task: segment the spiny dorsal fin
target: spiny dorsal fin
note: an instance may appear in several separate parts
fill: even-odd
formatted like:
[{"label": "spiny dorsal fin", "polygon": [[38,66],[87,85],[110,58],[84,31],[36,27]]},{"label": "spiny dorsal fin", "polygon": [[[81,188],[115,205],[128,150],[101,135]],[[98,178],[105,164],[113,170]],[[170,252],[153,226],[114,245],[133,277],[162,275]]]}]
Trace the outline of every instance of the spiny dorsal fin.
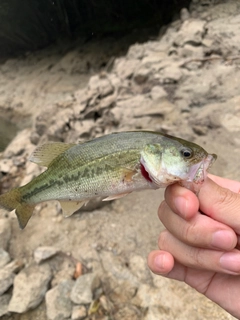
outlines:
[{"label": "spiny dorsal fin", "polygon": [[47,167],[58,155],[64,152],[74,146],[75,146],[75,144],[71,144],[59,142],[51,142],[42,145],[36,148],[36,149],[31,156],[29,160],[39,165]]},{"label": "spiny dorsal fin", "polygon": [[89,201],[88,200],[80,201],[61,201],[63,200],[59,201],[63,212],[64,217],[68,217],[72,215],[72,214],[78,210],[85,204]]}]

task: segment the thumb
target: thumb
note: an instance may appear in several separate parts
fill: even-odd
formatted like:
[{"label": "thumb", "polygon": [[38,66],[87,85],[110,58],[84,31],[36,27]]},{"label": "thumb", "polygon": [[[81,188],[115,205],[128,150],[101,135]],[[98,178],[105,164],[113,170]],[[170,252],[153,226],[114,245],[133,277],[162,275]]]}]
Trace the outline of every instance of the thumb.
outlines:
[{"label": "thumb", "polygon": [[199,194],[200,210],[204,213],[212,218],[229,226],[238,234],[240,234],[240,194],[234,192],[217,184],[208,177],[200,190]]}]

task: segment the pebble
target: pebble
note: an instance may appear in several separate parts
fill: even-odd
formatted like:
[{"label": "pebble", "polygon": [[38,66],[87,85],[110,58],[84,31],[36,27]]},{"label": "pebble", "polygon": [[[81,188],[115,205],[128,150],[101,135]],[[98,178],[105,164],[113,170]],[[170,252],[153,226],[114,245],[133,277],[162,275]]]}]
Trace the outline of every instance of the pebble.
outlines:
[{"label": "pebble", "polygon": [[49,283],[52,277],[52,273],[50,267],[46,265],[30,265],[29,267],[25,268],[18,274],[16,276],[14,280],[14,286],[13,293],[8,309],[11,312],[23,313],[30,309],[32,309],[36,307],[40,304],[43,299],[48,288]]},{"label": "pebble", "polygon": [[3,248],[5,250],[7,249],[9,242],[9,241],[11,237],[11,227],[10,220],[7,218],[2,218],[4,219],[0,219],[0,248]]},{"label": "pebble", "polygon": [[45,260],[50,258],[57,254],[60,251],[56,248],[51,246],[41,246],[43,247],[38,247],[34,252],[34,259],[36,262],[38,264]]},{"label": "pebble", "polygon": [[93,298],[93,294],[96,289],[100,286],[100,281],[98,276],[94,273],[90,273],[82,275],[78,278],[77,279],[72,289],[71,294],[71,300],[76,304],[88,304],[92,302]]},{"label": "pebble", "polygon": [[46,305],[47,316],[49,320],[57,320],[70,318],[72,311],[72,303],[70,299],[70,294],[75,281],[71,280],[64,280],[59,283],[59,284],[48,291],[47,292],[45,297]]},{"label": "pebble", "polygon": [[81,305],[79,306],[74,306],[72,310],[71,319],[72,320],[80,320],[85,319],[87,315],[87,311],[85,306]]}]

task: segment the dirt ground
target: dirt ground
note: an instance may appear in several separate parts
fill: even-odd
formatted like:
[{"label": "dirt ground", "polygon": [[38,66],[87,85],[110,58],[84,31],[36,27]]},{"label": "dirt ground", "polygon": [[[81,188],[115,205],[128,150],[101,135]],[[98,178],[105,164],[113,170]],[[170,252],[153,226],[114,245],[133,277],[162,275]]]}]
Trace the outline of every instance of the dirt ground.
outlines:
[{"label": "dirt ground", "polygon": [[[210,172],[240,181],[240,164],[239,160],[240,134],[240,6],[238,1],[193,1],[190,12],[183,11],[180,18],[170,25],[160,35],[141,44],[132,35],[122,40],[107,39],[85,43],[78,42],[73,45],[61,43],[50,48],[5,61],[0,66],[0,109],[4,118],[16,124],[20,135],[2,154],[0,165],[2,177],[1,186],[3,192],[13,186],[26,183],[40,171],[35,165],[28,162],[27,158],[37,145],[47,140],[77,141],[91,138],[109,132],[138,129],[160,130],[198,143],[211,153],[216,153],[219,157]],[[94,204],[95,209],[88,211],[83,210],[67,219],[63,218],[57,202],[49,203],[39,206],[24,231],[19,229],[15,215],[11,213],[7,218],[3,212],[0,217],[10,221],[12,235],[6,248],[12,259],[22,259],[26,267],[34,263],[33,251],[40,246],[53,246],[62,252],[46,262],[50,267],[53,274],[49,289],[57,285],[64,279],[71,279],[78,260],[87,271],[99,272],[103,293],[113,306],[102,315],[98,313],[90,315],[86,319],[121,319],[170,320],[235,319],[219,307],[184,284],[155,276],[147,268],[146,259],[149,252],[157,247],[158,236],[163,227],[157,217],[157,209],[163,198],[164,190],[134,193],[99,208],[99,201]],[[22,314],[12,313],[4,315],[2,319],[34,319],[39,320],[48,319],[44,299],[38,307]],[[154,111],[146,113],[147,106]],[[61,317],[53,319],[70,319],[70,317]],[[7,292],[12,294],[12,288]]]}]

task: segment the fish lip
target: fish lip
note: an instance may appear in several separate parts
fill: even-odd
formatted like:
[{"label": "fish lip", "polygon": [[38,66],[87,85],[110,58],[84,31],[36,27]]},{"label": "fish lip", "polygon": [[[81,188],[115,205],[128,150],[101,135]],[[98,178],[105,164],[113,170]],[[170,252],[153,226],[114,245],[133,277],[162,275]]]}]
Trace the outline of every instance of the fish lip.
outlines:
[{"label": "fish lip", "polygon": [[205,158],[199,163],[191,167],[188,181],[190,181],[196,183],[196,184],[203,183],[207,175],[207,171],[215,161],[217,157],[215,154],[208,154],[206,158]]}]

